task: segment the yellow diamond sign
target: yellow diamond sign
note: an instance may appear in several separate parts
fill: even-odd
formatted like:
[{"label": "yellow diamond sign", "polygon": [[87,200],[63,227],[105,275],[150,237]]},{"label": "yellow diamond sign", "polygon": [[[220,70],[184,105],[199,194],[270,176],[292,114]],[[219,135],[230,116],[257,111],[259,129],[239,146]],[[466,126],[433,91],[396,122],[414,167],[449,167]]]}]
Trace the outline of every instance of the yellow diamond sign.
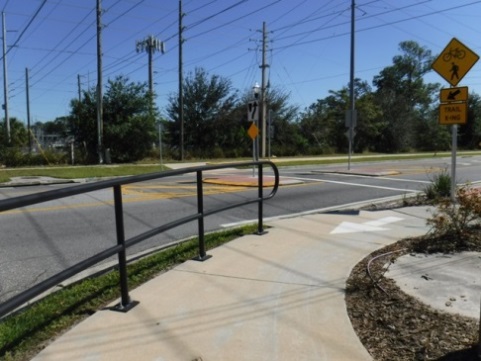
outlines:
[{"label": "yellow diamond sign", "polygon": [[248,134],[251,138],[253,140],[257,137],[259,133],[259,129],[258,128],[255,124],[256,123],[252,122],[250,127],[249,128],[247,132]]},{"label": "yellow diamond sign", "polygon": [[452,86],[456,86],[478,60],[479,56],[454,37],[437,58],[432,65],[432,69],[436,71],[440,75]]}]

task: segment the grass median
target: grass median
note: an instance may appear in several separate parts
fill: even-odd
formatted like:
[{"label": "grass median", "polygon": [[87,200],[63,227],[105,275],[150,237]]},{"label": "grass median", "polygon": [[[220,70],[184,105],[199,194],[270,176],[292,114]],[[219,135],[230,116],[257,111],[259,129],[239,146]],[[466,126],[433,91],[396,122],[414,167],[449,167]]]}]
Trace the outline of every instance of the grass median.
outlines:
[{"label": "grass median", "polygon": [[[12,177],[26,177],[45,176],[63,179],[90,178],[96,178],[135,175],[157,172],[169,169],[166,165],[152,164],[146,161],[138,164],[100,165],[86,166],[52,166],[24,168],[4,168],[0,169],[0,183],[4,183],[10,181]],[[431,152],[427,153],[382,154],[356,154],[351,158],[351,162],[355,163],[366,162],[376,162],[400,160],[411,160],[422,159],[443,158],[451,156],[451,152],[440,152],[434,153]],[[321,165],[338,164],[345,164],[347,161],[347,155],[337,155],[310,156],[302,157],[282,157],[269,159],[279,167],[288,166]],[[198,162],[212,164],[225,163],[247,162],[251,159],[240,158],[238,159],[227,159],[189,160],[189,162]],[[458,151],[457,156],[467,157],[481,154],[481,151]]]},{"label": "grass median", "polygon": [[[0,359],[7,361],[24,361],[29,360],[43,348],[47,345],[49,341],[74,325],[120,297],[118,272],[113,270],[102,275],[88,278],[65,287],[45,297],[31,305],[19,311],[8,316],[0,321]],[[128,281],[130,290],[177,265],[198,255],[198,238],[193,238],[133,262],[128,267]],[[205,235],[206,249],[211,249],[237,238],[254,233],[257,229],[256,224]]]}]

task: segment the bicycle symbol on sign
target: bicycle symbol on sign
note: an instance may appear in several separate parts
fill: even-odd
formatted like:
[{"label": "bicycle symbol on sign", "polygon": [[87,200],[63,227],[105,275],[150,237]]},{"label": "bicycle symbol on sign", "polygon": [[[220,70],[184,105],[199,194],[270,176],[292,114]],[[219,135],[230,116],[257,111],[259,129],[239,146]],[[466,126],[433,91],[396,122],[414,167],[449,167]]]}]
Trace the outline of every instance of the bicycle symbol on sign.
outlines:
[{"label": "bicycle symbol on sign", "polygon": [[448,62],[452,60],[450,59],[463,59],[466,55],[466,51],[457,47],[455,48],[450,48],[450,50],[449,51],[444,53],[443,56],[443,61]]}]

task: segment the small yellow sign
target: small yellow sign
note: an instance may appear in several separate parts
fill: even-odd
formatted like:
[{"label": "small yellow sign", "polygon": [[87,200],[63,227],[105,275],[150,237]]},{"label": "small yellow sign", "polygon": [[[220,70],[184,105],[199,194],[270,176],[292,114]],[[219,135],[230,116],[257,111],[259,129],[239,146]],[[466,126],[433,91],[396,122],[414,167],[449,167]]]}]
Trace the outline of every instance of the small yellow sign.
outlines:
[{"label": "small yellow sign", "polygon": [[439,109],[439,124],[444,125],[465,124],[467,119],[467,103],[451,103],[446,104],[440,104]]},{"label": "small yellow sign", "polygon": [[452,86],[456,86],[478,60],[479,56],[454,37],[446,47],[432,64],[432,69],[436,71],[440,75]]},{"label": "small yellow sign", "polygon": [[468,99],[468,87],[458,87],[456,88],[449,88],[441,89],[440,94],[440,102],[443,103],[449,103],[463,101],[467,101]]},{"label": "small yellow sign", "polygon": [[259,133],[259,129],[258,128],[255,124],[256,123],[252,122],[247,132],[248,134],[251,138],[253,140],[257,137]]}]

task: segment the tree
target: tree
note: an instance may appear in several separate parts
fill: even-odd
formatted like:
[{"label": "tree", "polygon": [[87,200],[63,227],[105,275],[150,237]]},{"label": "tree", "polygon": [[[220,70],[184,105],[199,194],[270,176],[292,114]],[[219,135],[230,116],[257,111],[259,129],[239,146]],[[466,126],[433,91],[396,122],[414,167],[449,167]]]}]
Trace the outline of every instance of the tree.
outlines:
[{"label": "tree", "polygon": [[298,110],[296,106],[289,105],[288,101],[290,94],[277,88],[270,88],[266,93],[266,107],[267,111],[266,118],[266,122],[268,119],[269,111],[271,112],[272,128],[273,134],[271,134],[271,139],[272,153],[279,156],[286,155],[301,155],[307,153],[309,144],[300,132],[299,124],[296,121]]},{"label": "tree", "polygon": [[[217,75],[210,76],[203,68],[196,68],[194,72],[188,74],[183,85],[184,104],[184,147],[188,153],[203,157],[220,156],[228,141],[231,137],[227,134],[232,131],[237,131],[229,126],[234,120],[232,113],[237,101],[237,92],[233,90],[231,83],[228,79]],[[172,121],[170,130],[172,145],[179,150],[180,144],[180,136],[179,103],[178,94],[172,94],[169,98],[169,103],[167,107],[167,113]]]},{"label": "tree", "polygon": [[322,154],[335,152],[330,136],[330,132],[331,128],[328,123],[330,119],[329,114],[330,109],[325,99],[319,99],[314,103],[312,104],[301,113],[299,123],[300,133],[309,145],[309,154]]},{"label": "tree", "polygon": [[[139,160],[148,154],[157,135],[155,125],[156,109],[152,115],[150,107],[151,99],[146,83],[139,83],[129,82],[128,77],[118,76],[113,80],[109,80],[103,98],[103,144],[105,149],[109,149],[113,162],[125,162]],[[83,93],[82,102],[75,99],[71,101],[71,114],[69,118],[69,133],[75,137],[75,143],[85,151],[87,162],[95,162],[98,158],[97,152],[98,140],[96,108],[97,109],[96,92],[94,88]]]},{"label": "tree", "polygon": [[[305,113],[302,114],[300,123],[303,135],[314,148],[315,153],[336,152],[343,152],[347,151],[348,145],[348,139],[346,135],[348,128],[345,123],[346,111],[349,107],[350,103],[349,88],[344,86],[340,91],[329,91],[330,95],[310,106]],[[354,138],[353,148],[355,152],[361,152],[372,148],[375,140],[379,137],[382,127],[380,120],[380,110],[374,100],[374,96],[368,83],[359,79],[355,79],[354,84],[354,92],[356,100],[357,121],[357,125],[355,129],[356,134]]]},{"label": "tree", "polygon": [[450,127],[439,124],[439,112],[437,108],[431,108],[423,117],[424,121],[417,124],[413,135],[416,145],[417,143],[416,149],[423,151],[445,151],[451,149],[451,138]]},{"label": "tree", "polygon": [[6,130],[5,125],[5,121],[0,122],[0,148],[4,149],[8,147],[14,147],[19,148],[23,147],[27,145],[27,131],[23,123],[13,116],[10,120],[10,144],[8,144]]},{"label": "tree", "polygon": [[23,123],[13,117],[10,120],[10,143],[8,143],[7,138],[5,121],[0,122],[0,164],[8,166],[15,166],[22,165],[22,159],[26,153],[24,148],[27,144],[27,131]]},{"label": "tree", "polygon": [[459,146],[464,148],[471,149],[478,149],[481,145],[481,98],[479,94],[472,92],[468,98],[468,102],[467,120],[466,124],[459,126]]},{"label": "tree", "polygon": [[55,120],[42,123],[37,123],[36,126],[41,126],[42,130],[47,134],[56,134],[65,137],[68,135],[68,122],[69,118],[67,117],[59,117],[55,119]]},{"label": "tree", "polygon": [[436,84],[425,84],[422,77],[431,69],[431,65],[434,58],[429,50],[413,41],[400,42],[399,47],[403,54],[393,57],[393,65],[385,68],[374,78],[373,83],[377,88],[375,97],[382,112],[381,117],[387,123],[376,149],[380,151],[396,152],[408,150],[416,145],[412,136],[417,124],[423,121],[422,114],[426,113],[432,102],[433,95],[440,87]]}]

